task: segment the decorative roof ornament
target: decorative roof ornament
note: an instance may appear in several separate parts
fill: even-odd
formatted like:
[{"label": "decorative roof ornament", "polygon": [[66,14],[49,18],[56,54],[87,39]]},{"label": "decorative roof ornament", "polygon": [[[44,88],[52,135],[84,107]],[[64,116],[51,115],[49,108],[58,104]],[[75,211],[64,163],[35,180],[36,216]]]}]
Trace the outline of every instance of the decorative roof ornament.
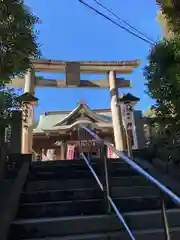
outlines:
[{"label": "decorative roof ornament", "polygon": [[79,104],[83,105],[87,105],[87,104],[84,99],[80,99]]},{"label": "decorative roof ornament", "polygon": [[79,112],[81,113],[79,114],[84,114],[85,112],[86,111],[82,108]]},{"label": "decorative roof ornament", "polygon": [[79,105],[88,106],[84,99],[80,99],[77,103],[77,107]]}]

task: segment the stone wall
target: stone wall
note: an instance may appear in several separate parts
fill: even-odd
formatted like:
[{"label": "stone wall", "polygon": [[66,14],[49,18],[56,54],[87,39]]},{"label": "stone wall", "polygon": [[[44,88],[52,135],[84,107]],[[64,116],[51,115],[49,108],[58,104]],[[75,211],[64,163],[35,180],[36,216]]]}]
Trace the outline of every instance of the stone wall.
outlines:
[{"label": "stone wall", "polygon": [[144,118],[142,116],[142,111],[138,110],[137,110],[135,111],[134,112],[134,116],[136,128],[137,139],[138,143],[138,149],[142,149],[144,148],[146,143],[144,129]]},{"label": "stone wall", "polygon": [[10,153],[14,153],[19,154],[21,153],[22,135],[22,112],[20,111],[13,111],[12,113],[11,130],[11,134],[10,149]]}]

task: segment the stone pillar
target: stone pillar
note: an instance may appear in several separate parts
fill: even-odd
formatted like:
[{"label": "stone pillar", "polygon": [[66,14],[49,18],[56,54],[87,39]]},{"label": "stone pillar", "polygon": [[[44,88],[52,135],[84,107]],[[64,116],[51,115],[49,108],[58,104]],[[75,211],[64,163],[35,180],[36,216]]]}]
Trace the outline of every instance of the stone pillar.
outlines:
[{"label": "stone pillar", "polygon": [[114,133],[114,137],[115,145],[116,149],[122,151],[124,150],[123,135],[123,130],[122,117],[120,109],[118,102],[118,90],[116,84],[116,75],[114,71],[110,71],[109,74],[109,83],[111,100],[111,104],[112,120],[113,127]]},{"label": "stone pillar", "polygon": [[11,153],[16,153],[20,154],[21,152],[22,135],[22,112],[20,111],[15,111],[15,109],[12,113],[11,131]]},{"label": "stone pillar", "polygon": [[24,93],[28,92],[29,93],[30,93],[34,95],[35,85],[35,73],[33,69],[29,69],[31,70],[28,70],[25,76],[25,82],[24,89]]},{"label": "stone pillar", "polygon": [[139,148],[138,144],[137,133],[135,119],[134,112],[134,108],[132,111],[132,129],[133,135],[134,147],[133,145],[132,149],[138,149]]},{"label": "stone pillar", "polygon": [[33,105],[32,107],[29,103],[28,105],[29,105],[27,109],[29,113],[28,116],[30,116],[28,120],[28,124],[27,125],[22,122],[22,153],[25,154],[32,154],[32,146],[33,130],[33,124],[34,114],[34,110]]},{"label": "stone pillar", "polygon": [[65,160],[65,142],[62,142],[61,147],[61,160]]},{"label": "stone pillar", "polygon": [[144,124],[144,120],[142,116],[142,112],[138,110],[134,111],[134,117],[136,128],[136,133],[138,145],[138,149],[142,149],[145,148],[146,143],[148,139],[148,136],[146,134]]},{"label": "stone pillar", "polygon": [[[28,126],[24,126],[24,124],[23,123],[22,132],[22,153],[25,154],[32,154],[32,146],[33,130],[34,112],[34,106],[33,106],[29,104],[28,111]],[[32,69],[28,71],[25,76],[25,83],[24,90],[25,94],[27,92],[32,94],[33,95],[34,95],[35,85],[35,74],[33,70]]]},{"label": "stone pillar", "polygon": [[33,130],[34,116],[34,109],[33,105],[31,111],[30,109],[31,113],[30,115],[31,119],[30,122],[28,129],[28,153],[26,154],[32,154],[32,152],[33,148],[32,150],[33,142]]}]

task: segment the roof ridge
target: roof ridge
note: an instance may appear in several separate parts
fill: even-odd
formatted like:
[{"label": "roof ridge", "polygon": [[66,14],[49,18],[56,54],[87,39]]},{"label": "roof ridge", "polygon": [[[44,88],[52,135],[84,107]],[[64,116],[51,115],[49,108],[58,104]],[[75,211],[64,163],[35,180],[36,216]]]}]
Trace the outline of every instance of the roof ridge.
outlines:
[{"label": "roof ridge", "polygon": [[[68,114],[74,110],[75,108],[71,110],[63,110],[51,111],[47,111],[43,113],[45,114],[42,114],[48,116],[46,115],[60,114],[58,113],[62,114],[65,113],[63,114]],[[106,111],[111,111],[111,109],[109,108],[105,108],[99,109],[101,108],[96,109],[92,109],[88,107],[90,110],[94,112],[99,111],[99,112]]]}]

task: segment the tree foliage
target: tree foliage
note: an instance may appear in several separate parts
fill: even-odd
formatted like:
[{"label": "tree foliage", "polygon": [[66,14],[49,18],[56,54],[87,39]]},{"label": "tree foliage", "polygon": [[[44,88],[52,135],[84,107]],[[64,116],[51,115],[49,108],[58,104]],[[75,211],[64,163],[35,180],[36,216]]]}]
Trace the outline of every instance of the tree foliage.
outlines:
[{"label": "tree foliage", "polygon": [[38,56],[39,52],[38,44],[36,42],[36,35],[34,31],[34,25],[38,22],[38,18],[33,15],[30,11],[24,4],[23,0],[1,0],[0,3],[0,55],[1,59],[0,64],[0,79],[6,79],[20,74],[25,73],[28,68],[31,67],[31,58],[35,58]]},{"label": "tree foliage", "polygon": [[150,108],[146,111],[145,111],[143,115],[146,117],[151,117],[149,118],[154,117],[156,116],[155,110],[152,108]]},{"label": "tree foliage", "polygon": [[26,73],[27,69],[31,68],[31,59],[39,57],[39,48],[36,37],[37,35],[34,28],[35,24],[38,23],[38,18],[32,14],[30,10],[24,4],[24,0],[0,0],[0,108],[1,112],[6,112],[6,110],[12,107],[17,106],[15,99],[15,92],[11,89],[7,89],[6,84],[10,83],[10,79],[14,77]]},{"label": "tree foliage", "polygon": [[152,49],[148,58],[148,64],[145,68],[144,75],[147,81],[146,85],[147,85],[148,92],[151,97],[157,101],[155,107],[157,114],[161,116],[166,115],[176,117],[180,120],[180,60],[180,38],[176,37],[168,40],[164,40],[159,43]]},{"label": "tree foliage", "polygon": [[162,13],[167,21],[170,29],[171,29],[171,31],[177,34],[180,34],[180,1],[178,0],[157,0],[158,3],[162,12]]},{"label": "tree foliage", "polygon": [[144,75],[146,79],[146,82],[148,93],[152,98],[156,100],[155,110],[156,108],[156,114],[162,116],[166,115],[175,117],[180,120],[180,67],[180,12],[180,1],[174,0],[158,0],[160,7],[168,22],[172,27],[174,34],[172,38],[168,39],[164,38],[154,46],[152,48],[148,57],[148,64],[144,70]]},{"label": "tree foliage", "polygon": [[[144,70],[144,75],[146,79],[147,93],[157,102],[153,107],[157,117],[158,117],[158,122],[162,127],[159,128],[159,132],[155,137],[151,139],[151,148],[153,145],[155,155],[162,159],[164,161],[172,161],[176,164],[178,162],[180,150],[180,1],[166,0],[159,1],[158,0],[159,4],[169,26],[171,32],[173,33],[169,39],[165,37],[156,44],[151,50],[148,57],[148,63]],[[168,118],[168,123],[164,124],[164,120]]]}]

